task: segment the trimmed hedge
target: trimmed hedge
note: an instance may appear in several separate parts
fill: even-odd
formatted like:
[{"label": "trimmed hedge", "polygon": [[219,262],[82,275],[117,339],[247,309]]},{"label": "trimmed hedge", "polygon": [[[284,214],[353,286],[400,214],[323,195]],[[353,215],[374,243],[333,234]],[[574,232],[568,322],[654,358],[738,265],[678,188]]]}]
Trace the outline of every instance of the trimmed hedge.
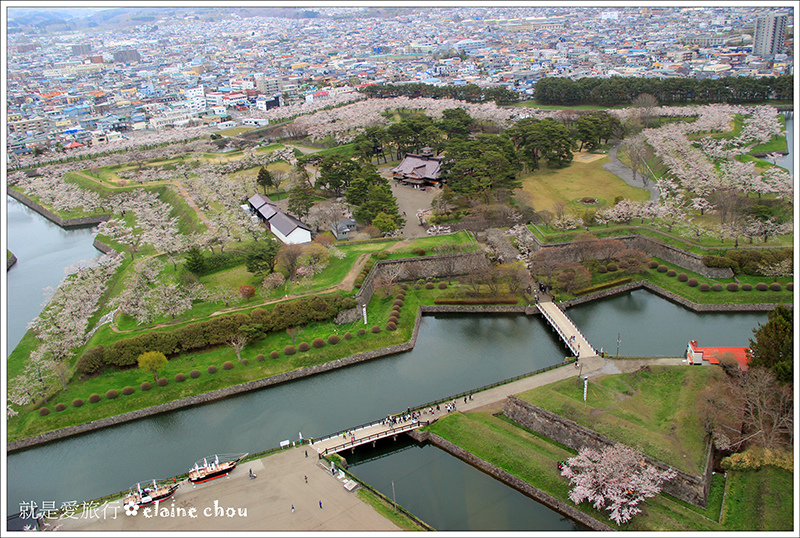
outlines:
[{"label": "trimmed hedge", "polygon": [[378,333],[382,330],[381,329],[380,327],[376,325],[377,326],[373,326],[371,330],[372,330],[373,333]]},{"label": "trimmed hedge", "polygon": [[742,290],[745,291],[752,291],[753,287],[751,284],[747,283],[742,285]]},{"label": "trimmed hedge", "polygon": [[722,285],[718,283],[711,286],[711,290],[717,292],[721,292],[723,289]]},{"label": "trimmed hedge", "polygon": [[84,405],[84,401],[82,399],[78,398],[76,399],[74,399],[72,403],[72,406],[76,408],[79,408]]},{"label": "trimmed hedge", "polygon": [[648,268],[653,269],[658,267],[659,266],[658,262],[654,260],[650,260],[648,263]]},{"label": "trimmed hedge", "polygon": [[608,270],[606,266],[605,265],[601,265],[598,269],[599,273],[604,274],[608,272]]},{"label": "trimmed hedge", "polygon": [[769,287],[766,283],[760,282],[755,286],[756,290],[761,291],[766,291],[770,288]]},{"label": "trimmed hedge", "polygon": [[167,385],[168,383],[168,382],[167,378],[163,377],[161,378],[159,378],[157,382],[158,386],[163,387]]},{"label": "trimmed hedge", "polygon": [[257,361],[263,361],[265,360],[265,356],[262,354],[258,354],[256,358]]},{"label": "trimmed hedge", "polygon": [[269,355],[271,359],[276,359],[279,357],[279,353],[276,351],[271,351]]},{"label": "trimmed hedge", "polygon": [[519,302],[515,299],[496,299],[486,298],[462,299],[444,298],[440,299],[438,298],[434,300],[434,304],[449,305],[483,305],[506,304],[514,305]]},{"label": "trimmed hedge", "polygon": [[666,275],[669,277],[675,277],[677,274],[675,270],[671,269],[667,271]]},{"label": "trimmed hedge", "polygon": [[249,315],[239,313],[216,317],[212,319],[164,331],[152,331],[129,338],[117,341],[107,347],[96,346],[86,351],[78,362],[79,371],[85,374],[92,374],[107,365],[118,367],[123,367],[136,365],[138,356],[147,351],[158,351],[169,357],[188,352],[222,345],[244,325],[260,325],[265,334],[281,331],[289,327],[306,325],[311,322],[328,321],[334,318],[340,311],[350,309],[357,305],[355,299],[337,294],[325,296],[316,295],[279,303],[271,309],[257,308]]},{"label": "trimmed hedge", "polygon": [[345,339],[347,340],[351,339],[353,335],[349,332],[346,332],[344,336]]},{"label": "trimmed hedge", "polygon": [[245,366],[249,364],[249,360],[246,358],[242,358],[241,360],[240,358],[240,363]]},{"label": "trimmed hedge", "polygon": [[613,272],[618,270],[618,265],[615,263],[610,263],[607,265],[607,269],[609,272]]},{"label": "trimmed hedge", "polygon": [[397,307],[401,307],[404,305],[404,301],[401,299],[396,299],[393,304],[393,306]]},{"label": "trimmed hedge", "polygon": [[780,283],[774,282],[769,286],[770,291],[781,291],[782,289],[782,287]]},{"label": "trimmed hedge", "polygon": [[233,369],[234,365],[231,361],[225,361],[222,366],[222,367],[224,370],[228,370]]},{"label": "trimmed hedge", "polygon": [[189,374],[191,378],[195,379],[199,377],[200,376],[200,372],[198,370],[194,369]]},{"label": "trimmed hedge", "polygon": [[65,410],[66,409],[66,405],[62,403],[57,403],[54,408],[56,412],[60,412]]},{"label": "trimmed hedge", "polygon": [[434,289],[435,288],[435,284],[431,282],[429,282],[425,284],[425,289],[430,290]]},{"label": "trimmed hedge", "polygon": [[697,287],[698,285],[698,281],[696,278],[692,278],[687,281],[687,285],[690,287]]},{"label": "trimmed hedge", "polygon": [[682,272],[683,273],[679,273],[677,277],[677,280],[681,282],[687,282],[689,277],[688,276],[687,274]]},{"label": "trimmed hedge", "polygon": [[283,349],[284,355],[292,355],[296,353],[296,350],[294,346],[288,345]]},{"label": "trimmed hedge", "polygon": [[91,394],[88,400],[91,403],[98,403],[101,399],[100,395],[96,393],[92,393],[94,394]]},{"label": "trimmed hedge", "polygon": [[209,374],[214,374],[218,371],[216,366],[215,365],[212,365],[208,366],[207,370]]},{"label": "trimmed hedge", "polygon": [[340,342],[340,338],[338,335],[334,334],[328,337],[328,344],[335,345],[339,343]]},{"label": "trimmed hedge", "polygon": [[392,322],[388,322],[386,326],[386,329],[390,331],[392,331],[396,330],[396,324]]},{"label": "trimmed hedge", "polygon": [[739,290],[739,285],[736,283],[730,283],[726,285],[726,290],[730,292],[735,292]]},{"label": "trimmed hedge", "polygon": [[359,330],[358,328],[357,334],[360,336],[362,336],[366,334],[366,330],[362,328],[360,328]]},{"label": "trimmed hedge", "polygon": [[711,286],[710,285],[706,283],[703,283],[699,285],[699,291],[703,292],[707,292],[711,290]]},{"label": "trimmed hedge", "polygon": [[794,283],[790,282],[785,285],[785,289],[788,291],[793,291],[793,284]]},{"label": "trimmed hedge", "polygon": [[668,271],[668,267],[667,266],[662,264],[657,267],[657,271],[660,273],[665,273]]},{"label": "trimmed hedge", "polygon": [[395,316],[390,316],[387,321],[390,323],[398,324],[398,318]]},{"label": "trimmed hedge", "polygon": [[38,412],[40,416],[45,416],[49,415],[50,412],[48,408],[46,407],[41,407]]},{"label": "trimmed hedge", "polygon": [[586,288],[579,290],[573,292],[575,296],[583,295],[611,288],[631,282],[632,278],[630,276],[625,278],[619,279],[599,284]]},{"label": "trimmed hedge", "polygon": [[177,382],[183,382],[187,379],[185,375],[181,373],[177,374],[176,373],[175,380]]},{"label": "trimmed hedge", "polygon": [[318,337],[313,340],[311,345],[315,348],[320,348],[324,347],[325,343],[323,339]]},{"label": "trimmed hedge", "polygon": [[134,393],[135,389],[131,386],[125,386],[122,390],[122,394],[125,395],[130,395]]},{"label": "trimmed hedge", "polygon": [[447,289],[447,283],[445,282],[441,282],[438,284],[438,288],[441,290]]},{"label": "trimmed hedge", "polygon": [[118,397],[119,396],[119,392],[115,389],[111,389],[107,391],[105,395],[106,399],[114,399]]},{"label": "trimmed hedge", "polygon": [[298,351],[303,352],[307,351],[310,349],[310,345],[306,342],[301,342],[298,346]]}]

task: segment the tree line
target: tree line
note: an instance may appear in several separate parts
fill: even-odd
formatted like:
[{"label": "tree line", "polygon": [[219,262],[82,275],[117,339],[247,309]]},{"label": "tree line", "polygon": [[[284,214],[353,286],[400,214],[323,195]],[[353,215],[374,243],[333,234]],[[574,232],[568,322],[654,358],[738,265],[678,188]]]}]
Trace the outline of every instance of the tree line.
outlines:
[{"label": "tree line", "polygon": [[611,106],[632,104],[637,96],[644,94],[652,95],[663,105],[692,104],[703,104],[720,102],[731,103],[743,103],[762,102],[768,99],[789,100],[793,99],[793,79],[791,75],[785,75],[778,77],[728,77],[716,79],[709,78],[700,80],[686,77],[661,79],[613,76],[609,78],[600,78],[588,77],[575,80],[563,77],[546,77],[537,81],[534,90],[534,97],[540,104],[569,106],[582,105],[592,105]]},{"label": "tree line", "polygon": [[514,91],[502,86],[482,88],[474,84],[467,84],[458,86],[450,85],[438,86],[422,83],[410,83],[406,84],[376,84],[357,89],[368,97],[385,98],[405,96],[411,98],[427,97],[432,98],[447,98],[460,100],[472,103],[481,103],[493,101],[499,106],[512,104],[520,100],[519,95]]}]

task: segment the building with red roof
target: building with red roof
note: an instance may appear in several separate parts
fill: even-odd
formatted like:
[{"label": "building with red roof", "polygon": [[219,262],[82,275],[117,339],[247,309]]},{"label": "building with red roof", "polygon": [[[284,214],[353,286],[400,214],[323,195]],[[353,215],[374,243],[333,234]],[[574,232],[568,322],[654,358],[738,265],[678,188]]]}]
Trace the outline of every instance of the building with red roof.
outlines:
[{"label": "building with red roof", "polygon": [[720,359],[724,360],[728,357],[735,359],[739,366],[739,370],[746,371],[748,368],[748,347],[700,347],[697,341],[693,340],[688,343],[686,353],[686,357],[689,363],[695,365],[699,364],[704,365],[714,364],[721,365]]}]

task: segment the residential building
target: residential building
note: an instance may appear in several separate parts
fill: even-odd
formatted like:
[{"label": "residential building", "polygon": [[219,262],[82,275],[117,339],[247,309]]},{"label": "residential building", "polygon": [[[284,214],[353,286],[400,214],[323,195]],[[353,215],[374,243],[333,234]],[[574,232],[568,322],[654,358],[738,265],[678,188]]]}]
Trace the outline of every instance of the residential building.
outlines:
[{"label": "residential building", "polygon": [[785,34],[788,15],[782,14],[777,15],[767,15],[756,19],[754,40],[753,47],[753,53],[765,58],[771,58],[776,54],[782,52],[785,44]]}]

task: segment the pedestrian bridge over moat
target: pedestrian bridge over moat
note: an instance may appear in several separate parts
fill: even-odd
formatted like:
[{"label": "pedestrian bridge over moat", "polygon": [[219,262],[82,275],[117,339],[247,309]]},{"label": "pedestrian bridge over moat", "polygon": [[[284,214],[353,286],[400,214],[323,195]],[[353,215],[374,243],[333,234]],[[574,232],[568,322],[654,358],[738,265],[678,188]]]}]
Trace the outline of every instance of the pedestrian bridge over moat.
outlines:
[{"label": "pedestrian bridge over moat", "polygon": [[551,301],[540,301],[536,306],[546,320],[560,337],[575,357],[579,360],[599,355],[597,351],[574,323],[558,305]]}]

